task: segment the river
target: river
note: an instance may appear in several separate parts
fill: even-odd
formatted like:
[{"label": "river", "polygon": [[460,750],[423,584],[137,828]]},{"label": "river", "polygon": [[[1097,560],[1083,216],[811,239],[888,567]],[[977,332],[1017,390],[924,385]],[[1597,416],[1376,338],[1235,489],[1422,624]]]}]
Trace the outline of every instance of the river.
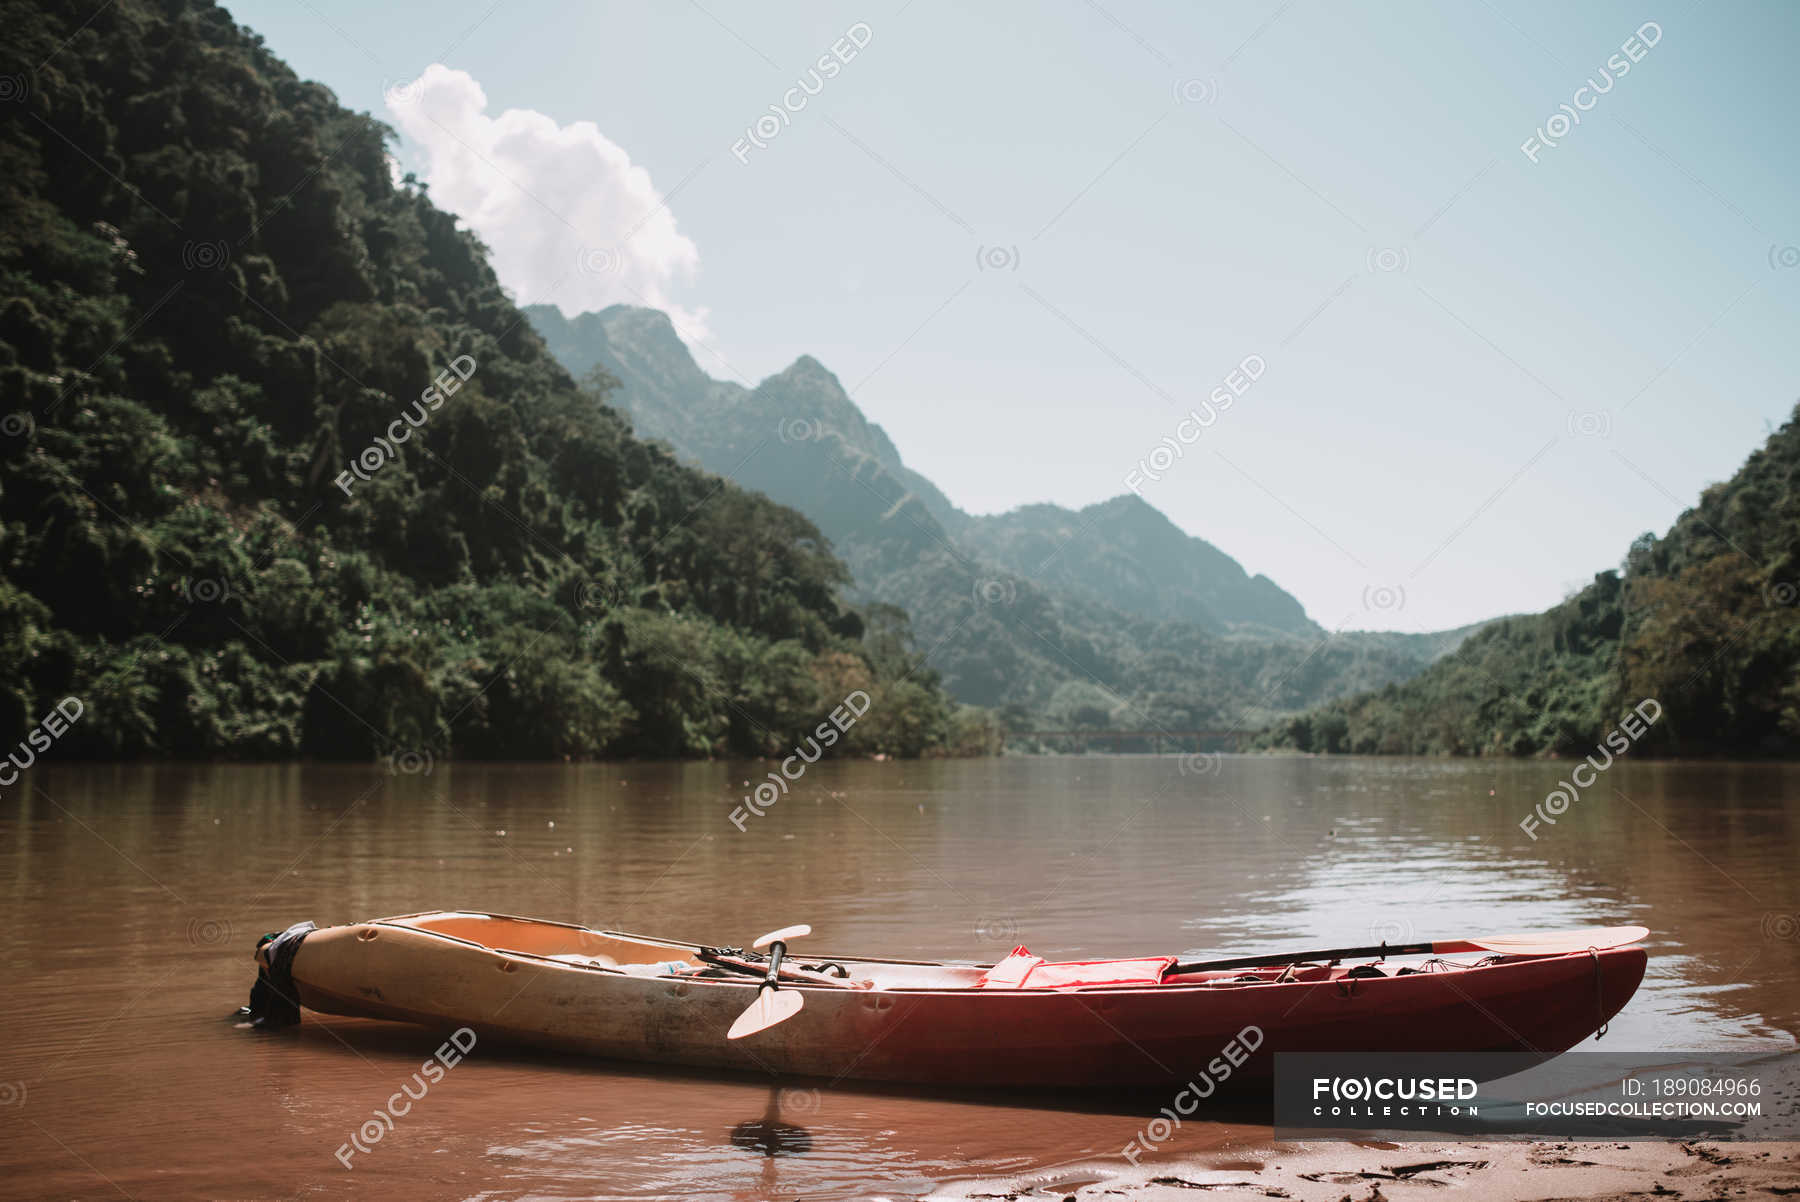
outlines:
[{"label": "river", "polygon": [[[1297,947],[1636,922],[1652,929],[1647,979],[1606,1037],[1608,1050],[1791,1048],[1800,1025],[1800,765],[1620,762],[1532,838],[1519,826],[1569,767],[1553,762],[1098,756],[916,762],[821,762],[763,816],[729,817],[769,764],[398,765],[41,765],[0,796],[6,1044],[0,1055],[0,1197],[716,1198],[917,1196],[946,1181],[1026,1171],[1065,1173],[1118,1154],[1150,1117],[1127,1107],[732,1078],[476,1048],[349,1170],[333,1155],[439,1043],[407,1027],[309,1015],[298,1032],[257,1036],[227,1019],[250,985],[256,936],[305,918],[326,924],[447,907],[521,914],[723,944],[803,921],[816,932],[800,950],[993,961],[1021,942],[1049,958]],[[1231,1121],[1193,1121],[1158,1152],[1253,1149],[1269,1131]]]}]

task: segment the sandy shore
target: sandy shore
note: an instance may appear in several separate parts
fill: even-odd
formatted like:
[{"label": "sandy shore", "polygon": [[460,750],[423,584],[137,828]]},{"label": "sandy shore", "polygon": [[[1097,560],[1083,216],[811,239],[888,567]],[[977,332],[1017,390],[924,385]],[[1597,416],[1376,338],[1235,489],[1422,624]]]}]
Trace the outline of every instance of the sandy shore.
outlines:
[{"label": "sandy shore", "polygon": [[1006,1180],[958,1183],[932,1195],[944,1199],[1071,1199],[1082,1202],[1121,1197],[1137,1202],[1192,1202],[1197,1192],[1223,1197],[1292,1199],[1296,1202],[1384,1202],[1451,1196],[1485,1202],[1529,1202],[1563,1198],[1703,1200],[1800,1196],[1800,1145],[1790,1143],[1544,1142],[1367,1144],[1291,1143],[1220,1149],[1181,1161],[1138,1165],[1098,1163]]}]

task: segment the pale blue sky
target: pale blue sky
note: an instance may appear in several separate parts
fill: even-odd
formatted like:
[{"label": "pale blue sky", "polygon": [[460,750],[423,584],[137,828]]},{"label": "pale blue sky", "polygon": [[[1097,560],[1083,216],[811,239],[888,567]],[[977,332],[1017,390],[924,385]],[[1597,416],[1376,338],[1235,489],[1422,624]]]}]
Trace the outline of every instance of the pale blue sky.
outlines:
[{"label": "pale blue sky", "polygon": [[[691,243],[698,262],[653,295],[705,323],[695,353],[712,374],[751,383],[810,353],[834,371],[912,465],[976,513],[1045,500],[1077,507],[1124,491],[1127,473],[1249,353],[1268,370],[1144,495],[1176,522],[1291,590],[1326,627],[1426,630],[1553,604],[1734,469],[1799,399],[1800,222],[1795,217],[1798,8],[1788,4],[1414,3],[889,2],[875,5],[590,4],[256,0],[230,6],[300,73],[330,85],[345,103],[396,120],[383,95],[439,61],[481,85],[489,116],[532,109],[560,128],[587,121],[630,156],[665,202],[634,245]],[[502,167],[483,155],[464,164],[457,195],[469,221],[540,227],[570,245],[608,247],[605,181],[566,206],[568,161]],[[731,145],[855,22],[869,42],[766,146],[736,157]],[[1535,164],[1519,148],[1649,20],[1662,36]],[[520,299],[582,307],[654,294],[627,274],[543,272],[502,272]],[[1367,608],[1394,585],[1405,589],[1403,609]],[[431,150],[409,139],[402,160],[423,167]]]}]

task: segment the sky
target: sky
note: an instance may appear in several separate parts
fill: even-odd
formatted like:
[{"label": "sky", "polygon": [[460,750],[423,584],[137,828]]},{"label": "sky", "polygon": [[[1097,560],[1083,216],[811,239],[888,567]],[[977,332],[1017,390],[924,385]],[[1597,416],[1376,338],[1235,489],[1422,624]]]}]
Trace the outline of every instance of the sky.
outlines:
[{"label": "sky", "polygon": [[579,312],[621,302],[665,308],[706,371],[750,385],[809,353],[833,371],[914,468],[975,514],[1046,501],[1078,508],[1134,489],[1177,524],[1286,588],[1326,628],[1427,631],[1554,605],[1733,472],[1800,400],[1800,222],[1796,216],[1799,7],[1781,3],[1433,3],[886,0],[883,4],[545,3],[244,0],[228,7],[298,71],[396,128],[395,157],[492,248],[497,271],[517,300]]}]

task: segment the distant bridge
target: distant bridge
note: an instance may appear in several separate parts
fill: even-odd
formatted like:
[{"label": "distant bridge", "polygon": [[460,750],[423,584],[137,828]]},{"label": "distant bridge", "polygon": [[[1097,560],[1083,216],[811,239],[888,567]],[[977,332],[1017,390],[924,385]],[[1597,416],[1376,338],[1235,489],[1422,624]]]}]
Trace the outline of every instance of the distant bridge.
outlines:
[{"label": "distant bridge", "polygon": [[1198,751],[1206,740],[1231,740],[1235,749],[1254,732],[1238,729],[1199,729],[1177,730],[1141,729],[1076,729],[1064,730],[1010,731],[1004,733],[1004,740],[1076,741],[1084,745],[1096,741],[1110,743],[1115,752],[1126,743],[1148,744],[1152,754],[1163,754],[1165,741],[1170,743],[1170,752],[1181,753],[1189,749]]}]

